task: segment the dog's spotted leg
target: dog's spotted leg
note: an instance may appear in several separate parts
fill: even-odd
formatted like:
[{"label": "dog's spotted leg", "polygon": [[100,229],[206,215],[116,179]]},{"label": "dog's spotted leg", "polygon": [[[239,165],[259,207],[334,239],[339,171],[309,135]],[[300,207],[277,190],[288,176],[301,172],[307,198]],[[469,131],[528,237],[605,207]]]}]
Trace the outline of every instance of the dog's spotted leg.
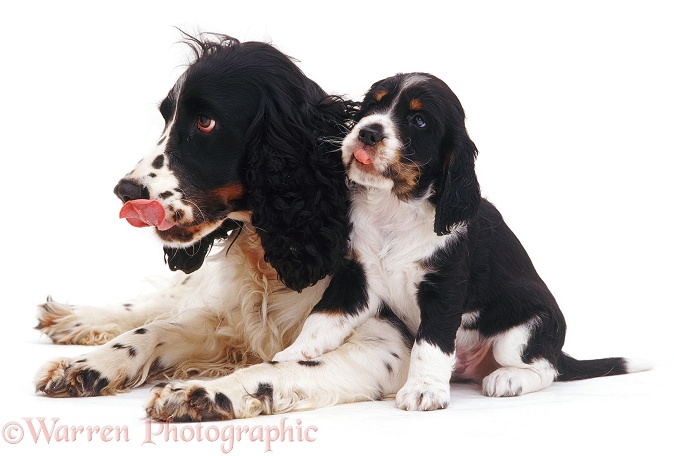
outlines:
[{"label": "dog's spotted leg", "polygon": [[219,324],[218,317],[205,310],[196,309],[182,314],[180,319],[172,322],[157,321],[129,331],[86,354],[80,357],[58,359],[47,363],[40,368],[35,379],[36,391],[54,397],[111,395],[142,384],[149,378],[155,377],[187,361],[195,363],[212,361],[223,355],[223,347],[227,347],[227,341],[218,339],[225,337],[216,333]]},{"label": "dog's spotted leg", "polygon": [[36,391],[54,397],[64,397],[110,395],[131,388],[138,381],[147,362],[152,360],[153,354],[157,344],[156,338],[143,327],[133,331],[125,333],[91,352],[76,358],[62,358],[48,362],[39,369],[35,379]]},{"label": "dog's spotted leg", "polygon": [[100,345],[105,343],[125,332],[138,327],[167,313],[177,306],[189,287],[189,277],[180,273],[171,285],[162,291],[137,297],[117,305],[109,306],[72,306],[56,302],[49,296],[44,304],[38,306],[38,323],[35,329],[51,338],[54,343],[63,344],[94,345]]},{"label": "dog's spotted leg", "polygon": [[99,345],[106,343],[124,332],[141,325],[149,319],[153,318],[156,312],[166,312],[158,308],[152,309],[137,302],[130,301],[120,305],[95,307],[96,306],[72,306],[55,302],[49,296],[45,303],[38,307],[38,323],[35,328],[58,344]]},{"label": "dog's spotted leg", "polygon": [[342,403],[379,399],[396,393],[404,381],[409,360],[409,353],[412,336],[393,315],[386,315],[366,320],[342,346],[313,360],[285,362],[268,362],[237,370],[231,374],[214,380],[196,380],[157,385],[152,391],[152,395],[147,407],[147,417],[161,421],[202,421],[252,417],[261,414],[274,414],[303,409],[310,409]]}]

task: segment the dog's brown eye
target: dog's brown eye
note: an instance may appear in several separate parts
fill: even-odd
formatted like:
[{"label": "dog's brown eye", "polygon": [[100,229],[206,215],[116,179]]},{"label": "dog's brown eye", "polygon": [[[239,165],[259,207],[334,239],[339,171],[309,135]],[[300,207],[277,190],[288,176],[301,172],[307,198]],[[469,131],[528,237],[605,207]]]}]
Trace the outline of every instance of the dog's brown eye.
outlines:
[{"label": "dog's brown eye", "polygon": [[203,115],[199,115],[198,117],[197,115],[197,125],[199,129],[203,132],[207,133],[212,131],[215,127],[216,123],[214,119],[212,119],[207,116]]}]

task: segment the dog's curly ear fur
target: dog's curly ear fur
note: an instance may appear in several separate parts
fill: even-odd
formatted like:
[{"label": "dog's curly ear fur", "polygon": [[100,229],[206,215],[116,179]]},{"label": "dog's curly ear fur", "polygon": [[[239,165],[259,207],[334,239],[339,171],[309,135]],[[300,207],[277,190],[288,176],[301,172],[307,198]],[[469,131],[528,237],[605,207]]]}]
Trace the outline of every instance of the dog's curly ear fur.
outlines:
[{"label": "dog's curly ear fur", "polygon": [[261,240],[266,259],[275,269],[286,286],[296,291],[300,291],[335,271],[346,252],[350,225],[348,217],[348,196],[343,167],[339,150],[341,139],[345,133],[351,107],[349,103],[335,97],[326,97],[316,84],[302,76],[294,86],[290,83],[282,89],[285,93],[274,93],[275,89],[267,87],[261,98],[259,111],[247,134],[247,162],[245,179],[252,208],[252,221]]},{"label": "dog's curly ear fur", "polygon": [[451,233],[453,225],[462,222],[466,222],[476,214],[481,200],[480,188],[475,171],[475,162],[478,150],[466,131],[463,109],[458,104],[458,109],[454,109],[452,120],[446,124],[450,127],[444,142],[443,148],[446,152],[444,167],[444,175],[441,179],[440,187],[436,193],[436,211],[434,229],[438,235],[445,235]]}]

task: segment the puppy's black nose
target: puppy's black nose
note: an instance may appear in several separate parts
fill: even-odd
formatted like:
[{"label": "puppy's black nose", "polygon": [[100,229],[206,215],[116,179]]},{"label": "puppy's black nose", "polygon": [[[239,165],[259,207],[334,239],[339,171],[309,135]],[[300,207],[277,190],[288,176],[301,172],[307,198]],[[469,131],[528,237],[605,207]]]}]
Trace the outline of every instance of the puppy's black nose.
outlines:
[{"label": "puppy's black nose", "polygon": [[149,193],[148,189],[140,184],[136,181],[131,179],[121,179],[114,189],[115,195],[125,203],[130,200],[145,199],[149,199]]},{"label": "puppy's black nose", "polygon": [[384,139],[383,127],[379,124],[371,124],[361,128],[358,134],[359,139],[364,145],[373,146],[380,142]]}]

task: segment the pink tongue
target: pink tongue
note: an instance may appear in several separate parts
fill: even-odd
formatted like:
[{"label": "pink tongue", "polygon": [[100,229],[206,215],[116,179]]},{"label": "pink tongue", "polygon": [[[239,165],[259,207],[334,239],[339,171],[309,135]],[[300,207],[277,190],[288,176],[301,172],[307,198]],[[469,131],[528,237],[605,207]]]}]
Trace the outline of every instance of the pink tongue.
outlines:
[{"label": "pink tongue", "polygon": [[135,227],[139,227],[154,226],[161,231],[167,230],[173,226],[175,222],[165,220],[165,211],[162,204],[155,200],[138,199],[126,202],[119,213],[119,217],[127,219],[128,223]]},{"label": "pink tongue", "polygon": [[363,164],[368,165],[372,164],[372,160],[370,156],[364,149],[360,148],[354,152],[354,158],[358,161]]}]

